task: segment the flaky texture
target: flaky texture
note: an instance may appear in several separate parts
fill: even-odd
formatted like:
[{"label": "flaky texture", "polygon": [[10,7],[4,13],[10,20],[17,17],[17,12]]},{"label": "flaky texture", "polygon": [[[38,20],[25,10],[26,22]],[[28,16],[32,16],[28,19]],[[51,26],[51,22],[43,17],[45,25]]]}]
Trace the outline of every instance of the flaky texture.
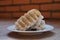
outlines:
[{"label": "flaky texture", "polygon": [[[31,10],[30,10],[18,19],[15,23],[17,29],[24,31],[30,28],[42,29],[43,27],[41,26],[46,24],[45,23],[44,20],[41,19],[45,18],[41,15],[40,11],[36,10],[38,9],[33,9]],[[35,25],[34,27],[32,26]],[[42,24],[43,25],[41,25],[41,24]]]}]

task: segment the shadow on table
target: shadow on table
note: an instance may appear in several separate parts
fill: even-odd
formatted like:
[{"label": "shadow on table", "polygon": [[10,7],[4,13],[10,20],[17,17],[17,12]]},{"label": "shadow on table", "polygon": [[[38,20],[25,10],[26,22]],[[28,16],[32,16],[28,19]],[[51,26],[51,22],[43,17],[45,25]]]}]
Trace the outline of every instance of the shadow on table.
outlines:
[{"label": "shadow on table", "polygon": [[54,35],[54,32],[49,31],[47,32],[43,32],[42,34],[34,35],[23,35],[19,34],[16,32],[12,32],[8,33],[8,37],[19,39],[39,39],[51,37]]}]

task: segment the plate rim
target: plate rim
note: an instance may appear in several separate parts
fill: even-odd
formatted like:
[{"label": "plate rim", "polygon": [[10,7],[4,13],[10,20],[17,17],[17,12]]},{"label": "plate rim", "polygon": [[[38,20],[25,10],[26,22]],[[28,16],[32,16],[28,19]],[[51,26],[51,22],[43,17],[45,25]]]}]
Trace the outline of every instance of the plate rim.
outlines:
[{"label": "plate rim", "polygon": [[53,29],[49,30],[45,30],[41,31],[43,30],[31,31],[25,31],[15,30],[11,30],[10,27],[12,26],[16,26],[14,25],[8,26],[7,29],[11,31],[18,32],[30,33],[33,32],[31,33],[38,32],[44,32],[53,30],[55,28],[51,25],[47,24],[45,24],[45,26],[49,26]]}]

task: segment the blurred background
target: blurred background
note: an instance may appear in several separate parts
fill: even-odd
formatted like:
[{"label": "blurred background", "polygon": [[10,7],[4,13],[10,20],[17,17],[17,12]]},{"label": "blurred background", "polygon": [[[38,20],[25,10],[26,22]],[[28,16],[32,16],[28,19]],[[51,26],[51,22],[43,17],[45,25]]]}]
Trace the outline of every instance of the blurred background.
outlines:
[{"label": "blurred background", "polygon": [[[21,39],[25,40],[26,39],[31,40],[32,38],[32,40],[36,39],[41,40],[60,40],[60,0],[0,0],[0,39],[3,40],[8,40],[6,39],[12,40],[14,40],[17,39],[15,40],[19,39],[17,40]],[[43,34],[39,35],[34,35],[36,36],[31,35],[30,37],[30,35],[28,36],[24,35],[26,36],[18,35],[18,33],[13,34],[15,33],[13,32],[11,32],[6,28],[11,26],[14,25],[15,25],[16,20],[21,16],[25,14],[23,13],[25,13],[29,10],[31,10],[32,9],[38,9],[45,18],[44,21],[45,19],[46,24],[51,25],[54,27],[54,30],[50,32],[45,33],[45,31]],[[12,27],[12,28],[13,28],[14,27]]]},{"label": "blurred background", "polygon": [[29,10],[32,9],[36,9],[40,10],[40,11],[45,18],[48,19],[60,19],[60,0],[0,0],[0,19],[17,19],[18,18]]}]

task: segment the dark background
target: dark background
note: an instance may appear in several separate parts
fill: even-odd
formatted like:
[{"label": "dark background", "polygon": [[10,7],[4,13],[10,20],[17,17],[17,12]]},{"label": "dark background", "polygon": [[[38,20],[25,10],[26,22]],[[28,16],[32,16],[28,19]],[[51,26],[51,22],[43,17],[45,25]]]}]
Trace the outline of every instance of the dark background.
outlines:
[{"label": "dark background", "polygon": [[18,18],[29,10],[32,9],[36,9],[40,10],[43,16],[48,19],[60,19],[60,0],[0,0],[0,18],[2,18],[9,19],[7,18],[11,19],[14,18]]}]

